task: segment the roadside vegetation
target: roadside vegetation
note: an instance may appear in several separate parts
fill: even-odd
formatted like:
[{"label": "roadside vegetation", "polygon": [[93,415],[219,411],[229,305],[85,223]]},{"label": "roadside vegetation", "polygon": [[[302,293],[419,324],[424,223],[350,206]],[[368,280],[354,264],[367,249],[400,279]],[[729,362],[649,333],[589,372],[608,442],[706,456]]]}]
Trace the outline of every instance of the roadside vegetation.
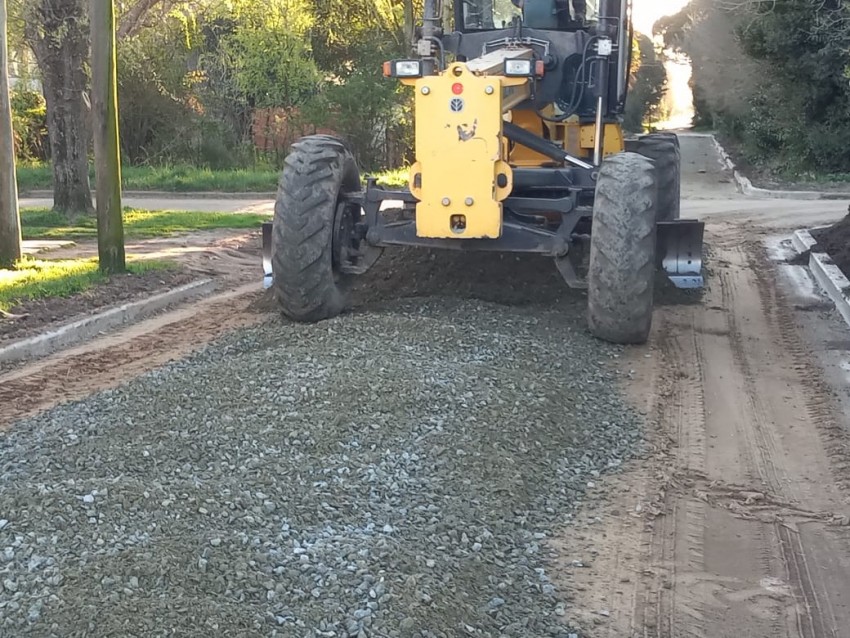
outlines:
[{"label": "roadside vegetation", "polygon": [[[235,193],[258,192],[272,192],[276,190],[279,170],[269,165],[259,164],[248,168],[226,169],[214,170],[207,167],[195,167],[187,165],[141,166],[125,166],[122,170],[122,187],[127,190],[181,192],[231,192]],[[37,190],[50,190],[53,184],[52,168],[47,162],[30,162],[18,166],[17,172],[19,189],[21,193]],[[90,168],[90,178],[94,180],[94,171]]]},{"label": "roadside vegetation", "polygon": [[[240,0],[225,3],[202,0],[133,0],[116,4],[120,137],[124,189],[179,191],[273,191],[289,144],[307,133],[334,133],[347,138],[364,170],[376,171],[400,167],[410,160],[410,90],[382,77],[382,61],[407,54],[412,35],[412,5],[407,2],[348,3],[341,0],[286,0],[270,3]],[[86,19],[86,0],[10,0],[9,38],[14,57],[26,63],[18,66],[32,74],[17,84],[13,98],[14,124],[21,191],[51,187],[56,175],[81,173],[71,186],[85,182],[90,167],[70,164],[72,140],[53,133],[60,128],[85,130],[86,106],[82,99],[65,101],[64,120],[52,122],[38,83],[49,93],[55,86],[77,97],[88,93],[88,75],[69,71],[85,66],[89,51]],[[59,157],[65,173],[50,166]],[[74,215],[79,210],[59,210]]]},{"label": "roadside vegetation", "polygon": [[[6,313],[19,303],[51,297],[66,297],[84,292],[92,287],[110,280],[108,276],[99,271],[97,258],[65,260],[43,260],[24,258],[11,269],[0,269],[0,313]],[[128,260],[127,269],[130,274],[140,274],[156,270],[162,270],[176,267],[172,262],[153,260],[134,260]]]},{"label": "roadside vegetation", "polygon": [[[124,190],[174,192],[179,193],[205,192],[240,193],[270,193],[276,191],[280,170],[267,162],[247,168],[227,169],[213,169],[186,165],[142,166],[126,166],[122,168],[122,182]],[[17,170],[18,187],[22,194],[37,190],[50,190],[53,184],[52,169],[49,163],[31,161],[18,165]],[[399,186],[407,183],[407,168],[397,168],[390,170],[372,172],[381,184]],[[90,171],[90,179],[94,179],[93,167]]]},{"label": "roadside vegetation", "polygon": [[662,54],[649,36],[636,32],[633,42],[631,73],[632,77],[625,109],[623,125],[628,132],[641,133],[651,129],[655,123],[666,118],[664,97],[667,91],[667,73],[664,67]]},{"label": "roadside vegetation", "polygon": [[771,3],[748,1],[720,3],[711,0],[692,0],[682,12],[659,21],[655,27],[667,46],[690,57],[693,67],[692,83],[697,125],[720,131],[726,143],[732,143],[743,163],[770,175],[801,181],[847,181],[850,177],[850,120],[847,116],[850,106],[850,9],[844,1],[813,3],[808,0],[777,0]]},{"label": "roadside vegetation", "polygon": [[[220,213],[185,211],[154,211],[125,208],[123,217],[126,237],[160,237],[174,234],[219,229],[259,229],[263,221],[269,220],[267,215],[248,213]],[[77,239],[97,237],[97,219],[91,216],[82,216],[70,220],[65,216],[49,209],[29,209],[21,212],[22,232],[24,239]]]}]

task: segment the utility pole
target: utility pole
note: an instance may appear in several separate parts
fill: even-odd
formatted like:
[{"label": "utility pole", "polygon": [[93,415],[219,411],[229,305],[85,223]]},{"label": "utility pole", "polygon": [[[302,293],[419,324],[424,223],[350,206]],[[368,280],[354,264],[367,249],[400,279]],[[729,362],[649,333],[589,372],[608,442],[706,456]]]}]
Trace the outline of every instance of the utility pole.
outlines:
[{"label": "utility pole", "polygon": [[21,235],[16,176],[14,140],[11,112],[8,69],[7,16],[6,0],[0,0],[0,267],[9,267],[22,257]]},{"label": "utility pole", "polygon": [[113,0],[91,0],[90,6],[92,69],[92,103],[96,180],[96,197],[99,267],[106,274],[125,272],[126,268],[122,211],[121,175],[118,121],[115,20]]}]

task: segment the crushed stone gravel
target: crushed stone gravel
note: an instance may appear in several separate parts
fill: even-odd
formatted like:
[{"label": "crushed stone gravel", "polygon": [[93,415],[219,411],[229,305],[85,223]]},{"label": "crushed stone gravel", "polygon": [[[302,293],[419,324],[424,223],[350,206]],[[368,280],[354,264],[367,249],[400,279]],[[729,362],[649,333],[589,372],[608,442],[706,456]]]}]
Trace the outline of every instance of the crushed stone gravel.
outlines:
[{"label": "crushed stone gravel", "polygon": [[569,604],[546,576],[552,553],[546,539],[572,518],[588,482],[632,456],[640,443],[641,419],[620,396],[611,364],[621,351],[591,339],[584,329],[583,304],[556,307],[506,306],[480,301],[414,298],[386,303],[314,326],[274,322],[229,335],[195,355],[140,377],[128,384],[21,422],[0,438],[0,636],[230,636],[341,637],[570,636]]}]

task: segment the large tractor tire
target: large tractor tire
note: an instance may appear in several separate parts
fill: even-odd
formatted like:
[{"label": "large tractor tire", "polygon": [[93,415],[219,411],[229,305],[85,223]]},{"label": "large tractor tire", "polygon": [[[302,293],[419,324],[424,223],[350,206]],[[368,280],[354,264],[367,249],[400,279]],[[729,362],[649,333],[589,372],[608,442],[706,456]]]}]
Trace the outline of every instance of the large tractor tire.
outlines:
[{"label": "large tractor tire", "polygon": [[653,306],[653,288],[655,272],[657,197],[656,172],[653,164],[648,158],[629,152],[610,156],[604,160],[598,175],[593,213],[588,281],[588,322],[591,333],[600,339],[619,344],[643,344],[648,338],[651,326]]},{"label": "large tractor tire", "polygon": [[653,133],[626,142],[626,150],[640,154],[654,161],[657,173],[658,193],[658,221],[672,221],[680,218],[681,183],[681,157],[678,136],[673,133]]},{"label": "large tractor tire", "polygon": [[334,253],[341,214],[345,207],[340,198],[341,193],[360,191],[359,172],[352,154],[341,140],[330,136],[316,135],[303,138],[291,147],[281,176],[275,208],[272,245],[273,288],[283,314],[296,321],[317,322],[340,314],[345,306],[347,276],[340,272]]}]

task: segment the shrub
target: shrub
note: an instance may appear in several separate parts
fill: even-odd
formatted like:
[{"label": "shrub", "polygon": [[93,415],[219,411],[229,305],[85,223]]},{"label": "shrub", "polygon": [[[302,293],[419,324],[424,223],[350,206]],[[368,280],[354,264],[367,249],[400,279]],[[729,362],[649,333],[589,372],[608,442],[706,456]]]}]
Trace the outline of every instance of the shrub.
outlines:
[{"label": "shrub", "polygon": [[49,155],[49,149],[46,120],[46,103],[40,92],[24,89],[14,89],[10,97],[12,113],[16,155],[19,161],[45,161]]}]

